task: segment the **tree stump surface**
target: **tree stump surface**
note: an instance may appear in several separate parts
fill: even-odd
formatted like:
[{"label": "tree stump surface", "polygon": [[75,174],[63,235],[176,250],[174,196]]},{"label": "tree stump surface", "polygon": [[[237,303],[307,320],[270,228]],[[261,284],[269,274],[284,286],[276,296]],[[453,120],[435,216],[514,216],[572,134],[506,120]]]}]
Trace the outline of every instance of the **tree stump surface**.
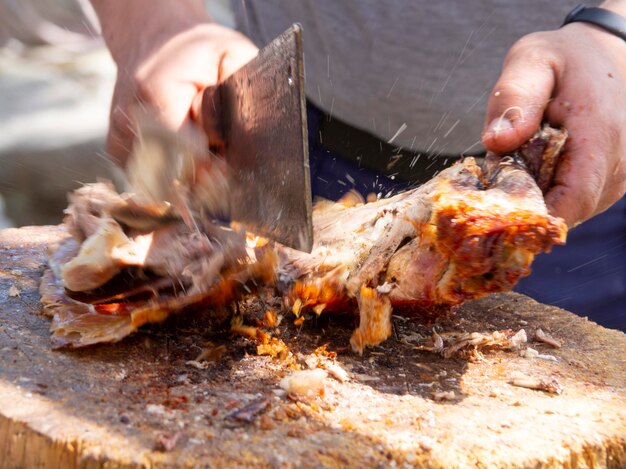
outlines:
[{"label": "tree stump surface", "polygon": [[[295,327],[289,314],[272,334],[287,343],[298,365],[310,360],[319,345],[338,352],[336,363],[349,373],[347,382],[327,376],[324,395],[297,397],[284,394],[278,382],[292,372],[286,362],[257,354],[256,343],[208,325],[211,312],[184,315],[147,328],[119,343],[71,351],[51,351],[49,339],[50,320],[41,314],[38,289],[48,247],[66,235],[61,227],[29,227],[0,230],[0,468],[40,468],[343,467],[569,467],[626,467],[626,334],[603,328],[586,319],[517,294],[497,294],[463,305],[454,316],[436,323],[437,332],[481,332],[525,329],[530,339],[539,327],[563,344],[557,350],[537,341],[528,343],[545,358],[527,358],[512,350],[492,350],[472,361],[415,349],[432,335],[432,328],[413,319],[395,318],[392,338],[358,356],[346,350],[355,320],[347,315],[324,315]],[[561,395],[511,385],[512,379],[521,376],[560,383]],[[224,353],[217,362],[194,362],[201,350],[224,344]]]}]

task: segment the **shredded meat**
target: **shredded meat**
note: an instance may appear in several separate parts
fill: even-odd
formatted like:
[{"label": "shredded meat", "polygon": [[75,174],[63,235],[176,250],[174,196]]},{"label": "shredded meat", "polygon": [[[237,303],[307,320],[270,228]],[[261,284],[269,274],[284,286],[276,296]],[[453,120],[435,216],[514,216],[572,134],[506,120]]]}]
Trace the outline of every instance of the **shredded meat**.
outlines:
[{"label": "shredded meat", "polygon": [[361,352],[365,346],[382,342],[391,334],[390,313],[436,318],[451,311],[455,305],[494,292],[510,290],[521,277],[528,275],[535,255],[565,242],[566,227],[562,220],[549,216],[542,193],[548,188],[567,133],[544,126],[527,144],[509,156],[488,155],[481,166],[472,158],[466,158],[422,186],[387,199],[364,204],[357,199],[347,203],[320,202],[314,209],[315,246],[310,254],[268,244],[251,235],[200,216],[191,224],[182,220],[170,206],[156,206],[129,194],[118,195],[111,187],[101,183],[83,187],[71,195],[65,223],[71,236],[50,255],[50,267],[41,284],[42,302],[52,318],[53,347],[79,346],[120,340],[145,323],[163,321],[169,314],[196,306],[217,306],[250,293],[255,285],[276,285],[276,291],[297,316],[308,312],[359,311],[361,323],[350,341],[354,350]]}]

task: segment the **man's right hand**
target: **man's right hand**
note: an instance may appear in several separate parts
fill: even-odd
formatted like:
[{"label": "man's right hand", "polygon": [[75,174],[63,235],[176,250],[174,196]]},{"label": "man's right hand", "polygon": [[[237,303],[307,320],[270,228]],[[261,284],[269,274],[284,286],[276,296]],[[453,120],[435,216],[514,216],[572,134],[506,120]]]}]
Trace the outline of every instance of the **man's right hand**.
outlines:
[{"label": "man's right hand", "polygon": [[[527,35],[514,45],[507,55],[501,75],[490,97],[482,142],[488,150],[503,154],[519,146],[531,137],[544,119],[554,126],[562,126],[568,130],[570,137],[557,167],[553,186],[546,195],[546,203],[551,213],[564,219],[571,228],[602,212],[623,197],[626,192],[626,138],[623,130],[626,125],[626,45],[622,39],[594,25],[583,23],[573,23],[555,31],[540,32]],[[626,2],[622,0],[606,0],[602,6],[626,17]]]},{"label": "man's right hand", "polygon": [[[131,115],[132,109],[138,106],[155,109],[157,113],[155,117],[170,129],[177,130],[192,122],[200,125],[200,102],[203,90],[218,83],[258,54],[258,48],[245,36],[235,31],[212,22],[199,0],[134,0],[130,2],[119,0],[91,0],[101,21],[105,41],[118,67],[117,79],[112,100],[109,131],[107,139],[107,151],[113,160],[122,166],[126,164],[135,137]],[[209,135],[209,141],[220,138],[218,134],[210,129],[216,122],[215,116],[205,116],[210,121],[201,123]]]}]

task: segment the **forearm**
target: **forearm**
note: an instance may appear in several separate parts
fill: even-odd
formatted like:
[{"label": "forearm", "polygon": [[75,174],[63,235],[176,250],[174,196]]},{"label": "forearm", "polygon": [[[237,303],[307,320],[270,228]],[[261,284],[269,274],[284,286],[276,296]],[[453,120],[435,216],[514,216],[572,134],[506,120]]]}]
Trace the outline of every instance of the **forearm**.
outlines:
[{"label": "forearm", "polygon": [[137,48],[157,48],[160,44],[152,39],[166,37],[165,31],[169,31],[173,35],[183,30],[188,29],[199,23],[212,21],[203,6],[203,0],[90,0],[99,18],[104,39],[113,57],[116,62],[125,61],[127,54],[139,52]]}]

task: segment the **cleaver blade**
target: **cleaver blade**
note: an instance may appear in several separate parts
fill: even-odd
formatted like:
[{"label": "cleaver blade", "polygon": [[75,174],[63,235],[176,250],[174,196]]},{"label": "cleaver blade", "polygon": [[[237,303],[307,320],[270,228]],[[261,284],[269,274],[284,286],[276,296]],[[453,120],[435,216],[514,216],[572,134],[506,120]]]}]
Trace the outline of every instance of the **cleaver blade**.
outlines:
[{"label": "cleaver blade", "polygon": [[259,55],[214,87],[204,91],[201,109],[203,113],[218,109],[220,130],[224,145],[224,156],[231,171],[230,214],[232,220],[242,223],[248,231],[267,237],[298,250],[310,252],[313,244],[312,209],[309,167],[302,36],[301,25],[295,24],[260,51]]}]

